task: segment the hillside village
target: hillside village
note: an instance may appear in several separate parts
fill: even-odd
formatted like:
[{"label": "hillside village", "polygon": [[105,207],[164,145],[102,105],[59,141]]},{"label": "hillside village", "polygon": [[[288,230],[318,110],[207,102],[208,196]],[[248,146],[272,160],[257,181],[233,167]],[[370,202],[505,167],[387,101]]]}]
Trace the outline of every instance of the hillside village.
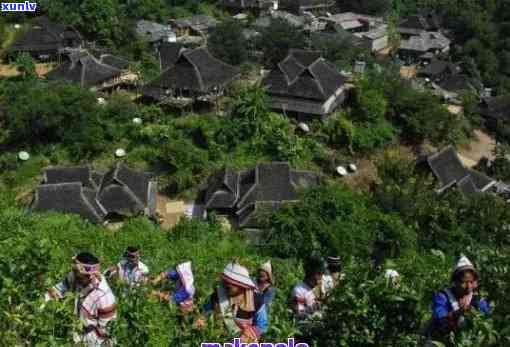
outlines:
[{"label": "hillside village", "polygon": [[[9,300],[0,302],[0,339],[11,345],[69,345],[70,341],[90,347],[106,343],[127,346],[194,346],[206,341],[222,342],[238,336],[244,342],[283,342],[290,338],[309,346],[504,346],[510,343],[510,302],[507,298],[510,258],[510,47],[507,40],[510,8],[506,1],[460,1],[455,5],[432,1],[426,6],[417,1],[251,0],[191,1],[85,1],[75,7],[60,0],[39,2],[36,13],[2,12],[0,18],[0,238],[5,255],[0,256],[0,290]],[[84,320],[97,330],[83,332],[75,325],[76,315],[61,299],[74,285],[51,287],[68,272],[72,257],[72,274],[99,278],[113,289],[105,318]],[[220,272],[219,286],[237,286],[255,297],[253,321],[233,335],[226,322],[219,324],[204,311],[225,315],[220,289],[211,296]],[[472,276],[468,297],[478,300],[464,311],[454,309],[459,303],[444,293],[454,320],[445,331],[435,307],[445,285],[458,286]],[[130,258],[147,268],[126,283],[121,280]],[[259,276],[269,277],[263,291]],[[318,275],[324,276],[314,286],[309,283]],[[176,299],[181,291],[187,299]]]}]

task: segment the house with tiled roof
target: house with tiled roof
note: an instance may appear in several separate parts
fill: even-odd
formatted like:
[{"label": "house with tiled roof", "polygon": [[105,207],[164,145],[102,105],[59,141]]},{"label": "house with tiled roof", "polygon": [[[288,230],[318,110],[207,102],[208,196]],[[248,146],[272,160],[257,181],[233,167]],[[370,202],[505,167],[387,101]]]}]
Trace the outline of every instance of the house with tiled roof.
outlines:
[{"label": "house with tiled roof", "polygon": [[445,60],[438,59],[434,59],[418,71],[417,75],[420,77],[430,78],[429,79],[435,82],[439,82],[446,77],[451,75],[455,75],[461,72],[460,66],[449,61]]},{"label": "house with tiled roof", "polygon": [[429,32],[438,31],[441,29],[440,18],[434,13],[430,13],[424,14],[413,15],[403,18],[398,25],[397,30],[403,39],[407,39],[412,36],[417,36],[424,32]]},{"label": "house with tiled roof", "polygon": [[437,190],[438,193],[442,193],[448,189],[456,186],[462,194],[466,195],[478,192],[489,192],[498,182],[478,171],[465,167],[457,153],[453,147],[449,146],[439,152],[432,155],[428,156],[426,160],[429,167],[432,172],[437,179],[439,184]]},{"label": "house with tiled roof", "polygon": [[286,203],[298,200],[298,190],[320,184],[320,177],[314,172],[294,170],[285,162],[272,162],[270,163],[258,164],[255,168],[237,172],[228,168],[223,168],[209,177],[204,193],[204,202],[206,210],[230,216],[239,228],[256,228],[260,225],[257,217],[258,213],[267,209],[273,210]]},{"label": "house with tiled roof", "polygon": [[333,64],[322,58],[319,52],[299,50],[290,50],[288,56],[281,62],[263,79],[262,84],[270,98],[271,107],[285,113],[294,113],[300,116],[324,117],[334,111],[344,100],[346,96],[346,78],[337,71]]},{"label": "house with tiled roof", "polygon": [[412,61],[410,60],[429,59],[429,55],[436,56],[449,52],[451,43],[450,39],[446,37],[443,33],[438,31],[434,32],[422,32],[418,35],[411,36],[407,39],[401,39],[398,54],[401,59]]},{"label": "house with tiled roof", "polygon": [[507,127],[510,123],[510,94],[507,94],[494,97],[484,98],[481,103],[479,108],[479,112],[489,129],[493,131],[500,130],[499,127]]},{"label": "house with tiled roof", "polygon": [[199,14],[201,15],[195,15],[188,17],[171,20],[171,24],[177,35],[177,40],[181,40],[184,38],[191,36],[197,36],[201,38],[207,37],[218,24],[218,20],[213,17],[206,15]]},{"label": "house with tiled roof", "polygon": [[181,101],[191,103],[198,100],[207,102],[215,100],[222,95],[227,85],[232,81],[239,76],[240,72],[238,68],[225,63],[211,55],[211,53],[204,47],[199,48],[184,50],[180,53],[179,57],[173,66],[164,71],[158,78],[144,87],[143,92],[144,98],[157,101],[161,103],[176,103]]},{"label": "house with tiled roof", "polygon": [[248,12],[258,14],[263,11],[273,10],[277,10],[279,6],[279,0],[220,0],[219,5],[223,8],[232,13]]},{"label": "house with tiled roof", "polygon": [[156,46],[160,43],[165,42],[176,42],[176,34],[170,25],[165,25],[158,23],[150,21],[144,20],[139,20],[136,24],[136,33],[140,38],[154,46]]},{"label": "house with tiled roof", "polygon": [[101,54],[100,59],[94,56],[85,50],[77,50],[69,53],[69,60],[61,64],[47,74],[46,77],[49,80],[58,80],[72,83],[76,83],[83,87],[95,90],[103,90],[126,84],[132,83],[136,77],[128,71],[130,63],[126,60],[109,54]]},{"label": "house with tiled roof", "polygon": [[22,35],[6,50],[9,57],[14,58],[19,54],[24,52],[30,54],[34,59],[43,60],[58,59],[64,52],[65,48],[76,48],[81,46],[82,42],[81,35],[73,27],[67,26],[52,22],[46,17],[39,17],[34,20],[30,29]]},{"label": "house with tiled roof", "polygon": [[306,12],[310,12],[316,14],[325,14],[333,9],[335,5],[335,0],[280,0],[279,8],[286,11],[299,15],[301,15]]},{"label": "house with tiled roof", "polygon": [[156,210],[157,183],[148,173],[135,171],[118,162],[113,168],[104,174],[98,172],[87,166],[69,167],[56,167],[48,168],[44,171],[42,183],[36,188],[32,209],[38,211],[51,211],[77,214],[91,222],[98,223],[103,223],[113,216],[132,216],[141,214],[154,217]]},{"label": "house with tiled roof", "polygon": [[321,26],[321,31],[325,33],[338,34],[343,32],[343,36],[350,34],[353,36],[353,41],[357,41],[357,45],[362,45],[372,51],[377,52],[387,48],[389,43],[388,38],[388,27],[382,18],[351,12],[344,12],[322,17],[317,18],[321,22],[325,24]]}]

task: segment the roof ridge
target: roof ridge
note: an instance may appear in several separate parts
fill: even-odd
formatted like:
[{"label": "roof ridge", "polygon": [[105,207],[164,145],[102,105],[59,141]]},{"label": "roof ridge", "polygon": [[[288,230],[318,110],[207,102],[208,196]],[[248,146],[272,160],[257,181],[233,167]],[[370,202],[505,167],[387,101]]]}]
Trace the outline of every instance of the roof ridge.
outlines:
[{"label": "roof ridge", "polygon": [[204,90],[204,83],[199,69],[197,65],[190,56],[193,52],[200,50],[207,51],[205,47],[200,47],[191,50],[183,51],[180,56],[184,56],[188,62],[192,65],[196,73],[197,79],[199,83],[201,91],[202,90]]},{"label": "roof ridge", "polygon": [[320,91],[325,98],[326,95],[325,90],[321,82],[317,76],[317,74],[313,71],[313,67],[322,60],[325,60],[321,57],[319,57],[311,64],[306,68],[313,77],[314,82],[316,83]]},{"label": "roof ridge", "polygon": [[[295,58],[296,57],[292,54],[288,54],[285,59],[278,63],[277,65],[280,70],[283,74],[286,80],[288,86],[289,85],[290,86],[292,84],[296,82],[296,81],[302,73],[306,68],[303,64],[301,64],[299,60]],[[292,60],[302,69],[296,76],[293,80],[290,80],[290,78],[283,67],[283,64],[290,60]]]}]

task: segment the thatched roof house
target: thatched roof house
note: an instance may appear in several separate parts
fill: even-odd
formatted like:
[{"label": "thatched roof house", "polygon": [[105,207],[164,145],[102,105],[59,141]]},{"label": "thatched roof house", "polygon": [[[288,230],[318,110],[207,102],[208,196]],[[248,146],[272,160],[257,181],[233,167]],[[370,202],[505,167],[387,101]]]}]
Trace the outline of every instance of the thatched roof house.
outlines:
[{"label": "thatched roof house", "polygon": [[31,55],[34,59],[43,60],[54,58],[63,52],[66,47],[79,47],[82,42],[81,36],[74,28],[51,22],[47,17],[39,17],[34,20],[31,28],[26,32],[9,47],[7,51],[9,56],[13,57],[20,53],[25,52]]},{"label": "thatched roof house", "polygon": [[284,203],[295,201],[298,199],[297,189],[313,186],[320,183],[320,177],[313,172],[292,170],[287,162],[272,162],[264,164],[258,164],[255,168],[238,172],[225,168],[210,176],[204,194],[205,206],[208,211],[213,211],[231,216],[241,228],[258,228],[257,212],[263,209],[275,209]]},{"label": "thatched roof house", "polygon": [[87,166],[71,167],[59,167],[49,168],[44,171],[42,184],[36,190],[32,208],[39,211],[53,211],[77,214],[94,223],[102,223],[113,215],[131,216],[141,214],[153,216],[156,210],[156,202],[157,184],[148,173],[133,171],[119,162],[109,171],[103,175]]},{"label": "thatched roof house", "polygon": [[331,63],[322,58],[318,52],[298,50],[291,50],[286,58],[264,78],[262,84],[271,98],[271,104],[272,108],[286,112],[292,112],[309,115],[324,116],[332,112],[345,98],[345,77],[341,75]]},{"label": "thatched roof house", "polygon": [[144,88],[143,93],[145,97],[161,101],[166,98],[193,98],[206,97],[207,95],[216,96],[222,95],[223,91],[227,84],[236,78],[240,72],[238,68],[229,65],[214,57],[206,48],[202,47],[197,49],[181,51],[179,57],[173,66],[164,71],[157,79],[151,82]]}]

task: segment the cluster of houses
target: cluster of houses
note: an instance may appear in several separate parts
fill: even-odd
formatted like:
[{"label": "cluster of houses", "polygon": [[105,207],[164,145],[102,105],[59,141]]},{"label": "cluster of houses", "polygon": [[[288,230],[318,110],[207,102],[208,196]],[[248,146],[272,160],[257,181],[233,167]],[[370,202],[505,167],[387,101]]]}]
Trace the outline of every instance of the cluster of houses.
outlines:
[{"label": "cluster of houses", "polygon": [[[248,12],[256,17],[242,33],[249,41],[257,38],[273,19],[280,19],[307,33],[311,44],[308,50],[291,49],[285,58],[270,70],[261,73],[261,84],[268,94],[271,107],[284,114],[303,120],[326,117],[342,105],[352,87],[349,81],[350,74],[343,73],[331,62],[324,58],[320,50],[314,50],[313,43],[326,40],[333,43],[344,39],[375,54],[388,54],[390,50],[388,23],[382,18],[349,12],[335,13],[335,1],[325,0],[221,0],[220,4],[237,19],[246,21]],[[184,107],[195,104],[216,105],[231,82],[240,77],[240,69],[224,62],[211,54],[207,47],[208,37],[218,24],[217,19],[204,15],[197,15],[187,18],[176,19],[164,24],[141,20],[136,23],[136,33],[152,47],[160,69],[160,77],[143,84],[140,101],[175,107]],[[102,223],[120,217],[142,214],[157,218],[157,183],[149,173],[135,171],[118,162],[114,167],[103,173],[88,167],[49,168],[45,170],[32,205],[35,210],[48,210],[75,213],[94,223]],[[53,23],[43,16],[34,20],[31,28],[8,48],[8,56],[13,57],[22,52],[28,53],[36,60],[57,62],[58,66],[46,75],[47,80],[64,80],[102,93],[139,84],[138,76],[131,71],[132,62],[87,44],[74,28]],[[262,164],[240,172],[225,167],[210,176],[194,204],[203,207],[205,211],[227,216],[233,224],[241,228],[259,228],[258,213],[266,209],[272,210],[286,203],[296,201],[301,188],[320,184],[320,176],[313,172],[293,170],[288,163],[275,162]],[[448,56],[451,42],[436,16],[431,14],[406,17],[396,27],[401,39],[397,47],[391,47],[401,61],[420,65],[417,74],[434,92],[446,98],[455,99],[464,91],[478,88],[458,64],[452,62]],[[438,193],[456,186],[463,194],[478,192],[509,193],[509,187],[465,166],[451,147],[423,160],[439,182]],[[479,111],[494,128],[510,120],[510,97],[485,95]],[[355,72],[363,72],[363,63],[356,65]]]},{"label": "cluster of houses", "polygon": [[[35,192],[31,208],[36,211],[53,211],[76,214],[93,223],[104,224],[121,220],[125,217],[143,215],[159,220],[159,212],[157,202],[157,182],[151,174],[131,169],[119,161],[109,171],[101,172],[88,166],[66,167],[49,167],[44,170],[42,181]],[[259,217],[263,212],[275,210],[283,204],[297,202],[299,190],[320,184],[320,175],[310,171],[293,170],[287,162],[259,163],[256,167],[242,171],[236,171],[225,167],[212,174],[203,186],[199,187],[200,192],[196,200],[191,204],[195,210],[206,211],[193,217],[202,217],[211,212],[228,218],[231,224],[239,228],[258,228],[262,225]]]}]

